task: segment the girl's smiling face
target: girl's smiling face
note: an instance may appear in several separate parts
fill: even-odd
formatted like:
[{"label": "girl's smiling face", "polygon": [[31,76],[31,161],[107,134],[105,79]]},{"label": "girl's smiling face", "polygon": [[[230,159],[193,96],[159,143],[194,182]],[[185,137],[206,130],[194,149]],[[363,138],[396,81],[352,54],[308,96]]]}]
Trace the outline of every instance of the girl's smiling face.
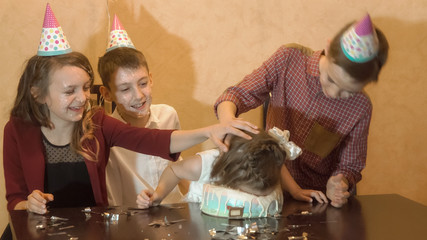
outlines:
[{"label": "girl's smiling face", "polygon": [[50,112],[50,120],[56,125],[65,123],[76,122],[82,119],[86,104],[90,97],[90,89],[91,83],[90,78],[87,72],[80,68],[75,66],[63,66],[51,72],[49,77],[50,83],[47,94],[43,100],[46,104]]}]

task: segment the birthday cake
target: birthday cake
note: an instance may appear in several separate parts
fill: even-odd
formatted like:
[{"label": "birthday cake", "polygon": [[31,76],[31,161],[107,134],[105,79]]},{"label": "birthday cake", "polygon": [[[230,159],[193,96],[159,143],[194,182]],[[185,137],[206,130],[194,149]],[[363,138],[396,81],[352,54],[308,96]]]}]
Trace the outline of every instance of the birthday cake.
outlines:
[{"label": "birthday cake", "polygon": [[214,216],[239,219],[244,218],[258,218],[270,216],[281,213],[283,202],[283,195],[279,184],[270,194],[263,196],[259,196],[228,188],[209,184],[204,184],[202,201],[201,204],[201,211],[206,214]]}]

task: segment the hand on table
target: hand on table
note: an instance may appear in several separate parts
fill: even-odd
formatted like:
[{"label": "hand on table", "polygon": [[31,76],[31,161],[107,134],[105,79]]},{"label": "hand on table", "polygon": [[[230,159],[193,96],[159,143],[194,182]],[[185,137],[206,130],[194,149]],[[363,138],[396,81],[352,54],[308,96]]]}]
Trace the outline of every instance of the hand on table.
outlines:
[{"label": "hand on table", "polygon": [[155,199],[157,195],[151,190],[147,189],[143,190],[142,190],[138,196],[136,201],[138,208],[146,209],[152,206],[156,206],[159,205],[160,201],[156,200]]},{"label": "hand on table", "polygon": [[343,206],[349,200],[346,200],[350,197],[350,193],[348,191],[349,186],[348,182],[344,176],[343,174],[339,174],[335,176],[331,176],[328,181],[326,186],[327,190],[326,193],[327,197],[331,200],[331,205],[338,208]]},{"label": "hand on table", "polygon": [[321,191],[314,190],[308,189],[300,189],[300,190],[296,192],[291,194],[293,198],[300,201],[311,202],[313,201],[313,198],[317,200],[318,203],[328,203],[328,200],[325,194]]},{"label": "hand on table", "polygon": [[39,190],[34,190],[29,196],[28,194],[27,200],[26,207],[28,211],[40,214],[45,214],[47,211],[46,204],[49,202],[54,200],[54,196],[53,195],[48,193],[44,193]]}]

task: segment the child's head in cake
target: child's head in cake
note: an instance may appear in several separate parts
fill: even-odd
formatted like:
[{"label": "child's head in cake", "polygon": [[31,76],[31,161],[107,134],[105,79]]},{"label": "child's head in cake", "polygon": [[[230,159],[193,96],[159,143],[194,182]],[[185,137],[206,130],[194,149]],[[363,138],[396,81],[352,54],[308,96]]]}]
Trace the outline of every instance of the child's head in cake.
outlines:
[{"label": "child's head in cake", "polygon": [[249,140],[232,136],[228,152],[221,153],[217,148],[197,153],[197,155],[185,158],[184,160],[172,163],[165,170],[160,178],[159,183],[155,191],[149,190],[143,190],[137,197],[136,203],[140,209],[158,205],[175,186],[182,180],[191,180],[190,186],[184,200],[190,202],[200,202],[202,212],[215,216],[238,218],[264,217],[280,213],[283,202],[283,196],[281,183],[282,173],[288,181],[286,185],[288,189],[293,189],[301,195],[312,195],[313,191],[300,188],[292,178],[283,163],[286,158],[294,159],[295,155],[299,151],[289,150],[289,143],[284,133],[272,136],[264,132],[257,134],[248,134],[253,138]]},{"label": "child's head in cake", "polygon": [[240,190],[255,195],[268,195],[280,182],[280,169],[286,157],[286,152],[281,148],[276,140],[263,131],[258,134],[248,134],[252,136],[251,140],[244,139],[239,137],[232,137],[230,144],[229,151],[221,154],[212,165],[211,178],[213,184]]}]

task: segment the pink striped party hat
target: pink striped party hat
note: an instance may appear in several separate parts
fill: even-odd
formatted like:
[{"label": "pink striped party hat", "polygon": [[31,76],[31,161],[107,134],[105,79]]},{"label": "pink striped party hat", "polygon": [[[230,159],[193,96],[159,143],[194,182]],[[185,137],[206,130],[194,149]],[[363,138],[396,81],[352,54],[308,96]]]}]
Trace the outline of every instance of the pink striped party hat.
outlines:
[{"label": "pink striped party hat", "polygon": [[114,15],[114,18],[109,38],[108,46],[106,51],[108,52],[109,51],[119,47],[124,47],[135,48],[131,40],[126,31],[123,27],[117,15]]},{"label": "pink striped party hat", "polygon": [[350,27],[343,35],[341,39],[341,47],[343,51],[346,56],[350,61],[358,63],[362,63],[367,62],[371,60],[377,55],[379,47],[379,42],[373,25],[369,14],[368,14],[355,24]]},{"label": "pink striped party hat", "polygon": [[72,50],[63,32],[61,27],[58,22],[48,2],[46,8],[43,26],[39,46],[37,55],[42,56],[52,56],[65,54],[71,52]]}]

